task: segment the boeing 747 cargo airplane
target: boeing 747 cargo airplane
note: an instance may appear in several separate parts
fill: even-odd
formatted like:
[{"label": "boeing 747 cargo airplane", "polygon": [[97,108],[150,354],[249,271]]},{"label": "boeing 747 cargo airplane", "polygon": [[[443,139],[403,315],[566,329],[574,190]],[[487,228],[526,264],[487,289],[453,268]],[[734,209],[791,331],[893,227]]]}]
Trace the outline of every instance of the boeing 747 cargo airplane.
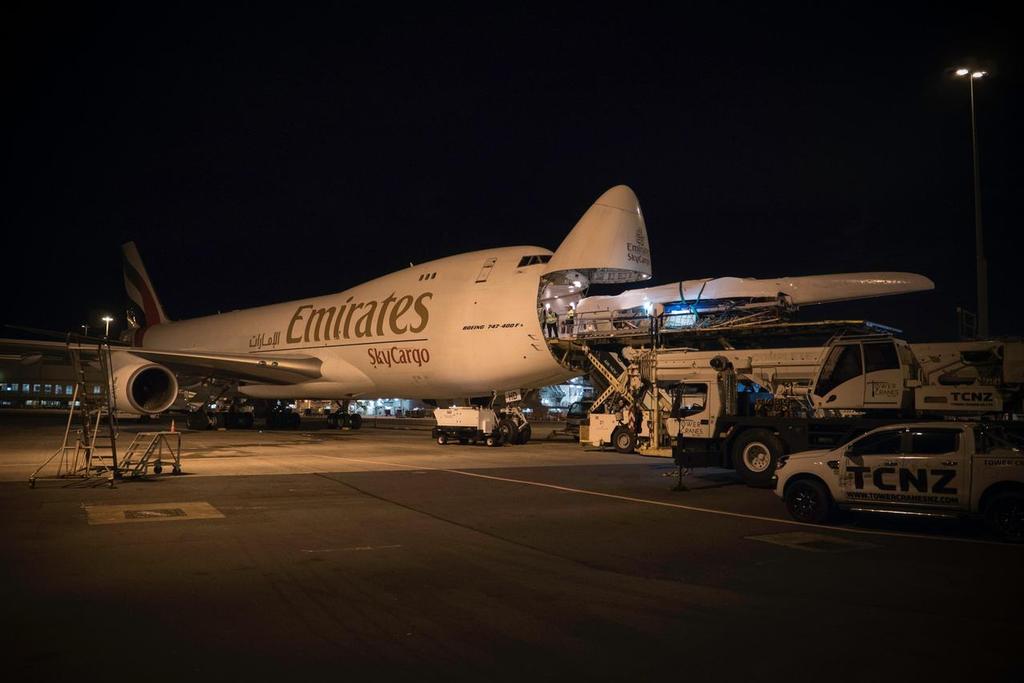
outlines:
[{"label": "boeing 747 cargo airplane", "polygon": [[[621,283],[645,280],[651,276],[651,260],[644,220],[635,193],[624,185],[606,191],[586,212],[555,252],[536,246],[506,247],[461,254],[413,266],[335,294],[182,321],[169,320],[133,242],[123,246],[126,289],[146,321],[131,332],[110,352],[117,409],[153,415],[172,407],[181,387],[212,381],[230,386],[243,396],[258,399],[329,399],[345,401],[363,397],[394,396],[423,399],[469,398],[554,384],[577,374],[559,364],[545,341],[538,314],[540,297],[578,299],[592,282]],[[3,341],[35,354],[48,344],[55,350],[65,348],[62,343]]]}]

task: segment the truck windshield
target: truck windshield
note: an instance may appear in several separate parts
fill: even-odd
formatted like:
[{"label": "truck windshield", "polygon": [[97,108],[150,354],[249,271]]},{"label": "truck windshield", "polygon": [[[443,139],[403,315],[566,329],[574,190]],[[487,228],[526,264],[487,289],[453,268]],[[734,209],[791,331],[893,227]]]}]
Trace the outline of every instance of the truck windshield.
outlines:
[{"label": "truck windshield", "polygon": [[685,383],[676,388],[674,395],[674,417],[685,417],[703,412],[706,407],[707,401],[708,385],[705,383]]},{"label": "truck windshield", "polygon": [[880,343],[870,343],[864,345],[864,358],[865,372],[869,373],[882,370],[893,369],[897,369],[900,367],[899,358],[895,346],[892,342],[882,342]]},{"label": "truck windshield", "polygon": [[815,395],[822,397],[845,382],[862,374],[861,350],[859,344],[848,344],[834,347],[830,352],[824,364],[814,391]]}]

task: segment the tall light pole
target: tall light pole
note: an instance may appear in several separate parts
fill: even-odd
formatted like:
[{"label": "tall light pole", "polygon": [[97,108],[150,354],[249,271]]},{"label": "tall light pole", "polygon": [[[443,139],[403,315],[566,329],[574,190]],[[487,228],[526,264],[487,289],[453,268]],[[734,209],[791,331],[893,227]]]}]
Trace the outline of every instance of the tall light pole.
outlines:
[{"label": "tall light pole", "polygon": [[987,72],[979,70],[973,70],[961,67],[955,72],[958,77],[966,77],[969,84],[972,151],[973,161],[974,207],[976,251],[977,301],[977,324],[976,335],[980,338],[988,337],[989,331],[988,298],[987,293],[987,264],[984,253],[984,243],[983,239],[979,156],[976,131],[974,82],[986,76]]},{"label": "tall light pole", "polygon": [[101,319],[105,324],[105,335],[104,333],[105,338],[109,338],[109,325],[114,319],[108,315],[109,316],[105,316]]}]

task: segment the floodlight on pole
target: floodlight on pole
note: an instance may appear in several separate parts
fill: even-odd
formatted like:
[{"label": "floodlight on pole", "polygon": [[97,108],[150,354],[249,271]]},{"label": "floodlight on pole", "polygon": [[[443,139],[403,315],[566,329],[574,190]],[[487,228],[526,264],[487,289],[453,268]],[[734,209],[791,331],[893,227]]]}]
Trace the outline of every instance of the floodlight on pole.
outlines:
[{"label": "floodlight on pole", "polygon": [[955,71],[957,76],[962,77],[970,74],[969,82],[971,135],[973,166],[976,258],[977,294],[977,323],[976,336],[983,338],[988,336],[989,332],[988,299],[987,292],[987,262],[985,258],[982,225],[981,196],[980,187],[980,166],[976,130],[974,81],[982,78],[987,75],[987,71],[969,69],[962,67]]},{"label": "floodlight on pole", "polygon": [[105,338],[109,336],[109,329],[110,323],[115,319],[108,315],[101,318],[101,319],[105,324]]}]

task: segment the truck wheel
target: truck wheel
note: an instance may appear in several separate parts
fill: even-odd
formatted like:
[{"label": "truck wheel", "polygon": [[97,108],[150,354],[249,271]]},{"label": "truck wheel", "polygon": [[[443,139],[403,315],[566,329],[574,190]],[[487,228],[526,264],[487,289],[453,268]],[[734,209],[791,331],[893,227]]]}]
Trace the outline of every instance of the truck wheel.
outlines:
[{"label": "truck wheel", "polygon": [[499,420],[498,429],[503,443],[515,444],[518,431],[516,424],[511,419],[506,418]]},{"label": "truck wheel", "polygon": [[529,442],[531,438],[532,434],[531,426],[527,423],[522,426],[519,431],[518,436],[518,444],[525,444]]},{"label": "truck wheel", "polygon": [[1003,540],[1018,543],[1024,542],[1024,493],[1017,491],[1007,491],[994,495],[986,506],[985,515],[986,524],[991,531]]},{"label": "truck wheel", "polygon": [[738,436],[733,445],[732,452],[732,463],[734,468],[747,485],[763,487],[770,486],[778,459],[783,453],[783,443],[767,430],[757,429],[744,432]]},{"label": "truck wheel", "polygon": [[436,440],[439,445],[443,445],[447,444],[448,440],[447,435],[441,432],[436,438]]},{"label": "truck wheel", "polygon": [[785,503],[788,511],[792,518],[801,522],[820,524],[828,520],[832,513],[833,502],[829,493],[824,484],[814,479],[801,479],[787,486],[784,496]]},{"label": "truck wheel", "polygon": [[492,435],[488,435],[485,442],[488,447],[496,447],[499,443],[499,437]]},{"label": "truck wheel", "polygon": [[351,430],[359,430],[362,425],[362,416],[356,413],[352,413],[349,417],[349,422]]},{"label": "truck wheel", "polygon": [[636,440],[636,435],[629,430],[623,427],[619,427],[612,433],[612,443],[618,453],[629,454],[635,452]]}]

